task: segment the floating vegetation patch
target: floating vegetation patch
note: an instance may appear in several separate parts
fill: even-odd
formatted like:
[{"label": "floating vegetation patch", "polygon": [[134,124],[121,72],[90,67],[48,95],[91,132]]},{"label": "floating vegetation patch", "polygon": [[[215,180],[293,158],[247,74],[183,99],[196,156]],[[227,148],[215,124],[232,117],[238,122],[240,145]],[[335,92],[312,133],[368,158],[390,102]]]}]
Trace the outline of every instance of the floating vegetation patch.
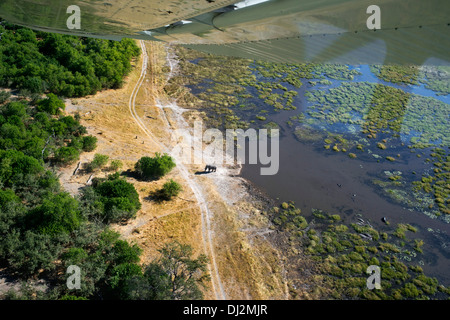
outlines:
[{"label": "floating vegetation patch", "polygon": [[422,66],[421,69],[421,74],[422,76],[420,81],[425,84],[425,88],[435,91],[439,95],[446,95],[450,94],[450,66]]},{"label": "floating vegetation patch", "polygon": [[408,66],[392,65],[371,65],[370,69],[377,77],[385,81],[397,84],[417,85],[424,84],[425,88],[435,91],[437,95],[446,95],[450,94],[450,67],[446,66],[416,66],[412,65]]},{"label": "floating vegetation patch", "polygon": [[379,78],[386,81],[398,84],[410,84],[414,85],[418,83],[418,80],[420,68],[419,66],[411,65],[404,66],[400,65],[371,65],[369,70]]},{"label": "floating vegetation patch", "polygon": [[433,163],[433,170],[431,170],[427,173],[422,175],[421,179],[413,182],[414,187],[414,191],[418,192],[422,191],[433,197],[434,203],[429,203],[429,209],[438,208],[439,212],[448,216],[450,215],[450,157],[449,148],[444,149],[440,148],[434,148],[431,153],[429,158],[425,161]]},{"label": "floating vegetation patch", "polygon": [[401,134],[409,138],[411,144],[418,147],[428,147],[437,144],[444,146],[450,146],[450,105],[436,99],[430,97],[426,97],[413,94],[408,102],[401,129]]},{"label": "floating vegetation patch", "polygon": [[301,125],[296,127],[294,132],[295,136],[299,141],[309,143],[314,143],[321,140],[325,135],[326,133],[322,130],[313,127],[308,125]]},{"label": "floating vegetation patch", "polygon": [[[344,152],[344,153],[355,145],[355,143],[351,140],[346,139],[342,134],[340,134],[328,133],[326,138],[322,141],[324,141],[324,148],[326,149],[330,149],[336,152]],[[351,156],[349,157],[356,158],[356,154],[352,154],[355,156]]]},{"label": "floating vegetation patch", "polygon": [[310,104],[306,113],[310,120],[309,123],[319,123],[326,126],[328,130],[333,130],[338,123],[345,126],[356,125],[361,127],[360,132],[370,139],[379,139],[382,135],[395,138],[401,138],[407,142],[411,142],[416,147],[427,147],[435,144],[450,145],[450,128],[448,124],[450,120],[450,105],[433,98],[406,93],[402,90],[383,85],[364,82],[354,83],[344,82],[338,87],[327,90],[314,90],[304,93]]},{"label": "floating vegetation patch", "polygon": [[417,177],[417,173],[413,172],[405,175],[400,171],[385,171],[372,180],[372,184],[379,187],[378,192],[394,201],[424,214],[433,219],[438,219],[450,224],[449,196],[450,190],[448,152],[446,153],[444,149],[436,148],[432,150],[430,157],[426,162],[433,162],[434,170],[426,169],[424,173],[418,181]]},{"label": "floating vegetation patch", "polygon": [[[355,76],[363,74],[357,70],[351,68],[347,65],[325,64],[321,64],[314,67],[313,72],[316,76],[316,78],[320,78],[324,77],[336,80],[345,80],[349,81],[353,80]],[[325,84],[321,80],[319,84]],[[329,85],[332,83],[328,81]]]},{"label": "floating vegetation patch", "polygon": [[[303,79],[316,79],[319,84],[327,86],[332,84],[328,78],[338,80],[352,80],[355,75],[359,76],[360,72],[346,65],[327,65],[275,63],[209,55],[177,46],[176,51],[181,71],[178,75],[172,78],[166,89],[171,96],[179,97],[178,102],[185,107],[194,107],[205,112],[205,119],[210,127],[223,128],[246,128],[251,127],[260,128],[266,119],[266,115],[260,114],[260,110],[267,110],[270,114],[284,110],[295,110],[298,90],[303,84]],[[188,88],[188,90],[179,89],[181,87]],[[182,90],[183,96],[179,96]]]},{"label": "floating vegetation patch", "polygon": [[[359,217],[348,226],[342,223],[340,216],[336,214],[330,214],[317,209],[312,209],[312,215],[309,221],[302,217],[300,210],[295,208],[293,202],[284,206],[272,208],[268,213],[277,228],[285,234],[293,255],[304,255],[303,259],[310,259],[316,268],[310,270],[309,280],[311,289],[307,296],[314,299],[443,299],[450,298],[450,289],[440,284],[436,278],[425,276],[421,265],[424,265],[423,249],[424,241],[420,239],[412,239],[408,237],[418,231],[415,226],[404,223],[399,224],[389,231],[383,232],[375,229],[370,222]],[[368,275],[367,270],[370,265],[379,267],[381,272],[381,288],[370,290],[367,286]],[[296,290],[290,289],[293,295],[299,294]]]}]

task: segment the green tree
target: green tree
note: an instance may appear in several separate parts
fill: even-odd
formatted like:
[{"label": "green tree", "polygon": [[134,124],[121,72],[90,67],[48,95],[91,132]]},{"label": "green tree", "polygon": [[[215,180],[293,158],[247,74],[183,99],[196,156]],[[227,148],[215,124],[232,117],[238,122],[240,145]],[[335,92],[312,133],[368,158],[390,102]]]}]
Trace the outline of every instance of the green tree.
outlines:
[{"label": "green tree", "polygon": [[47,96],[47,98],[40,101],[37,106],[37,110],[47,112],[52,115],[57,115],[61,113],[65,108],[65,103],[54,94],[50,92]]},{"label": "green tree", "polygon": [[0,104],[2,104],[6,102],[10,98],[11,94],[10,92],[3,90],[1,90],[0,93]]},{"label": "green tree", "polygon": [[88,152],[94,151],[97,146],[97,142],[99,140],[95,137],[90,135],[88,136],[83,136],[82,139],[82,150]]},{"label": "green tree", "polygon": [[86,165],[86,170],[89,172],[96,170],[105,166],[109,160],[109,156],[100,154],[95,154],[93,159],[90,163]]},{"label": "green tree", "polygon": [[66,165],[66,164],[70,164],[78,160],[80,155],[80,152],[74,147],[61,147],[55,151],[55,160],[60,163]]},{"label": "green tree", "polygon": [[161,257],[151,262],[145,269],[143,277],[131,280],[129,285],[130,289],[129,296],[132,299],[155,300],[186,300],[203,299],[203,294],[199,286],[204,286],[209,277],[206,272],[207,264],[207,256],[201,255],[196,259],[192,259],[192,248],[188,245],[181,244],[178,242],[172,242],[164,246],[160,251]]},{"label": "green tree", "polygon": [[175,181],[171,179],[168,182],[164,183],[163,188],[159,190],[158,191],[156,195],[158,200],[166,200],[166,201],[170,200],[174,197],[175,197],[181,192],[182,188],[180,184]]},{"label": "green tree", "polygon": [[123,179],[113,175],[107,180],[101,180],[93,179],[93,186],[95,193],[99,195],[104,210],[102,211],[103,219],[106,223],[117,222],[124,221],[134,217],[136,213],[141,207],[139,196],[134,186]]},{"label": "green tree", "polygon": [[38,160],[32,157],[24,155],[21,151],[11,150],[0,150],[0,181],[4,183],[5,186],[11,186],[18,183],[23,180],[24,176],[29,175],[36,175],[41,173],[45,170],[41,165]]},{"label": "green tree", "polygon": [[56,266],[55,261],[57,260],[63,249],[60,242],[54,239],[51,235],[47,234],[38,233],[31,230],[27,230],[23,234],[15,229],[8,233],[3,240],[7,253],[8,266],[14,270],[21,271],[21,277],[35,275],[42,269],[47,271],[54,270]]},{"label": "green tree", "polygon": [[60,233],[69,233],[79,227],[81,222],[81,216],[77,201],[64,191],[63,193],[59,193],[43,200],[42,204],[30,211],[27,216],[28,218],[29,226],[39,231],[40,233],[54,235]]},{"label": "green tree", "polygon": [[172,158],[168,154],[161,155],[157,152],[154,157],[141,157],[135,165],[135,169],[137,173],[141,178],[146,179],[150,179],[154,178],[158,179],[168,173],[176,166]]}]

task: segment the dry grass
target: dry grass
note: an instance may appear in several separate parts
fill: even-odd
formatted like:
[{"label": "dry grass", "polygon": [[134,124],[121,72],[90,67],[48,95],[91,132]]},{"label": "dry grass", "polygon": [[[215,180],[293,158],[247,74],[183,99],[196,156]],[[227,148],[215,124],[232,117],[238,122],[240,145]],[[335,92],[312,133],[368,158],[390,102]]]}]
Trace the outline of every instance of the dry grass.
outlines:
[{"label": "dry grass", "polygon": [[[199,177],[196,181],[205,192],[209,208],[213,212],[212,227],[214,246],[219,273],[229,299],[286,299],[286,282],[282,275],[280,255],[267,239],[263,231],[267,229],[268,223],[257,210],[246,199],[231,207],[223,198],[216,182],[209,177]],[[202,230],[201,212],[189,187],[177,170],[173,170],[168,176],[158,181],[145,182],[130,178],[126,178],[136,186],[143,207],[137,214],[136,218],[124,225],[115,225],[114,228],[121,233],[122,237],[138,244],[143,250],[141,262],[146,263],[157,257],[157,251],[164,243],[175,240],[191,245],[196,255],[204,252],[204,242]],[[144,135],[131,116],[128,104],[131,93],[139,77],[141,60],[133,62],[136,67],[126,80],[124,87],[117,90],[107,90],[86,98],[73,99],[67,103],[66,112],[72,114],[79,112],[82,124],[87,127],[88,133],[98,138],[98,147],[94,152],[83,153],[80,160],[84,162],[90,161],[95,153],[107,154],[111,159],[123,160],[124,166],[122,170],[133,169],[135,163],[141,156],[153,156],[155,152],[161,152],[159,145]],[[161,109],[155,106],[155,97],[164,98],[162,87],[165,83],[164,72],[166,60],[166,51],[160,43],[146,44],[150,60],[148,74],[136,99],[136,111],[154,137],[161,142],[168,143],[169,130],[176,128],[176,122],[169,113],[165,114],[173,128],[167,128],[162,116]],[[169,202],[156,203],[148,195],[160,188],[164,182],[171,178],[182,184],[183,190],[179,197]],[[72,176],[76,163],[61,170],[61,181],[64,187],[73,194],[87,181],[89,175],[83,174]],[[214,299],[213,289],[209,288],[204,292],[207,299]],[[190,172],[196,172],[200,166],[190,166]],[[108,172],[98,172],[95,176],[104,176]],[[191,113],[192,120],[200,115]]]}]

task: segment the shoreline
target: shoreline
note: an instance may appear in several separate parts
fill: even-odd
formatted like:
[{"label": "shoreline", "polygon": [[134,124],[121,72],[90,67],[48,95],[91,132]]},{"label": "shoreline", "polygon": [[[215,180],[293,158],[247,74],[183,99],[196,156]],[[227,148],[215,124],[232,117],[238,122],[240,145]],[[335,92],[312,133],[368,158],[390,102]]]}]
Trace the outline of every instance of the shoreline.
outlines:
[{"label": "shoreline", "polygon": [[[206,175],[199,180],[204,180],[208,181],[215,186],[213,193],[218,193],[219,197],[225,206],[230,207],[225,211],[233,211],[241,228],[236,228],[236,232],[243,233],[251,229],[246,223],[252,224],[254,219],[249,212],[255,210],[260,214],[262,210],[266,210],[274,201],[266,196],[250,181],[240,176],[243,165],[238,162],[233,165],[225,165],[218,167],[217,172]],[[181,127],[190,131],[192,130],[192,117],[200,112],[194,108],[184,108],[177,103],[176,97],[164,97],[165,105],[158,100],[157,106],[163,113],[166,118],[166,123],[172,123],[167,119],[166,108],[176,115],[173,117],[177,123],[177,129]],[[212,218],[212,223],[214,224],[212,232],[218,235],[221,230],[217,226],[220,222],[222,210],[215,210],[213,202],[207,204],[213,213]],[[175,54],[170,54],[170,48],[166,47],[167,53],[167,62],[170,68],[169,76],[172,76],[177,73],[177,63]],[[272,222],[266,221],[257,228],[256,232],[271,232],[274,230],[268,230]],[[268,240],[263,234],[264,240],[270,242],[271,249],[278,250],[273,247],[273,242]],[[283,286],[284,298],[288,297],[285,284]],[[185,113],[191,113],[191,121],[185,117]],[[202,141],[203,150],[206,144]],[[206,199],[211,195],[206,194]],[[206,186],[210,185],[207,182]]]}]

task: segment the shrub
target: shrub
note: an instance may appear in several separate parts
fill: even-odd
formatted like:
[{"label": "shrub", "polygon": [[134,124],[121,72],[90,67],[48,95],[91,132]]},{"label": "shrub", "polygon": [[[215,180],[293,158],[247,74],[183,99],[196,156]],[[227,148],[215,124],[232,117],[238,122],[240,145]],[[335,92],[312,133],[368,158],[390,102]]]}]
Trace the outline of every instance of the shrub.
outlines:
[{"label": "shrub", "polygon": [[141,178],[145,179],[160,178],[171,171],[175,166],[173,159],[169,155],[165,154],[161,156],[159,153],[156,153],[154,158],[148,157],[142,157],[135,165],[135,169],[137,173]]},{"label": "shrub", "polygon": [[55,160],[60,163],[65,164],[70,164],[78,160],[80,155],[79,151],[74,147],[68,146],[70,147],[61,147],[55,151]]},{"label": "shrub", "polygon": [[137,211],[141,208],[141,204],[139,200],[139,196],[133,185],[124,180],[114,176],[113,178],[105,181],[100,181],[96,180],[93,184],[95,193],[99,195],[101,199],[100,200],[104,205],[103,220],[107,223],[120,222],[134,217]]},{"label": "shrub", "polygon": [[162,189],[159,190],[158,195],[157,195],[160,200],[170,200],[178,195],[182,189],[181,185],[179,184],[175,181],[171,179],[169,181],[164,184]]},{"label": "shrub", "polygon": [[47,96],[47,98],[40,101],[37,106],[37,110],[39,111],[43,111],[53,115],[56,115],[61,113],[62,112],[60,111],[65,109],[65,105],[63,101],[56,96],[55,94],[49,93]]},{"label": "shrub", "polygon": [[136,279],[130,285],[130,298],[134,300],[188,300],[203,299],[203,294],[201,288],[205,286],[206,282],[210,279],[207,273],[207,266],[208,260],[205,255],[199,255],[195,260],[192,256],[192,247],[177,242],[173,242],[165,245],[160,251],[161,257],[157,260],[153,260],[149,265],[145,266],[143,278]]},{"label": "shrub", "polygon": [[93,160],[89,163],[86,166],[86,170],[89,172],[99,169],[105,166],[107,163],[109,159],[109,156],[100,154],[95,154]]},{"label": "shrub", "polygon": [[28,221],[31,227],[36,228],[40,233],[54,235],[60,233],[68,233],[79,227],[81,220],[81,216],[78,207],[78,202],[67,193],[60,193],[43,200],[42,204],[33,209],[28,216]]},{"label": "shrub", "polygon": [[0,150],[0,182],[4,183],[5,186],[10,186],[23,180],[23,177],[29,174],[34,175],[44,172],[44,168],[40,164],[38,160],[32,157],[23,154],[22,152],[14,150]]},{"label": "shrub", "polygon": [[1,91],[0,92],[0,104],[2,104],[8,100],[10,98],[11,94],[12,93],[3,90]]},{"label": "shrub", "polygon": [[122,168],[123,166],[123,165],[122,161],[118,160],[112,160],[110,166],[110,170],[115,171],[116,171]]},{"label": "shrub", "polygon": [[98,140],[96,137],[92,136],[85,136],[83,137],[82,138],[82,150],[88,152],[94,151],[97,146],[97,142]]}]

